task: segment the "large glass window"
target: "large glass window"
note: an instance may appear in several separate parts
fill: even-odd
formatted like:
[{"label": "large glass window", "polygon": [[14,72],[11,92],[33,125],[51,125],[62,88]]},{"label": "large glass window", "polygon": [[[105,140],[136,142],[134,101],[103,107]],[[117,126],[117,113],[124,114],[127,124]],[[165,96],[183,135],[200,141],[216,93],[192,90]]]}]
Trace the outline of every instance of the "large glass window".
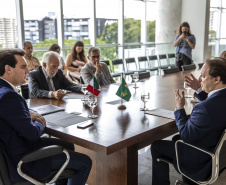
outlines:
[{"label": "large glass window", "polygon": [[220,56],[221,53],[225,50],[226,46],[226,34],[224,30],[225,29],[226,13],[226,1],[224,0],[211,0],[210,3],[210,9],[209,28],[209,46],[212,46],[212,56]]},{"label": "large glass window", "polygon": [[90,0],[75,1],[73,0],[64,0],[63,3],[63,12],[64,18],[63,16],[64,22],[64,43],[67,50],[66,54],[67,54],[75,42],[79,40],[83,42],[84,42],[85,46],[90,44],[90,21],[92,9],[93,8]]},{"label": "large glass window", "polygon": [[96,38],[97,44],[107,44],[118,43],[118,17],[119,13],[118,8],[119,8],[118,3],[120,1],[116,0],[97,0],[96,3],[96,30]]},{"label": "large glass window", "polygon": [[143,3],[142,1],[130,0],[125,0],[124,3],[124,43],[129,43],[140,42],[141,40],[141,20],[142,20],[144,16],[143,15],[145,11],[144,12]]},{"label": "large glass window", "polygon": [[17,28],[16,13],[15,0],[10,0],[4,1],[6,0],[0,0],[0,5],[1,3],[0,10],[0,49],[3,48],[14,48],[18,47],[18,39]]},{"label": "large glass window", "polygon": [[156,6],[156,2],[154,1],[147,1],[146,5],[147,7],[146,18],[147,34],[147,42],[154,42],[155,40],[155,31],[156,15],[156,11],[157,7]]}]

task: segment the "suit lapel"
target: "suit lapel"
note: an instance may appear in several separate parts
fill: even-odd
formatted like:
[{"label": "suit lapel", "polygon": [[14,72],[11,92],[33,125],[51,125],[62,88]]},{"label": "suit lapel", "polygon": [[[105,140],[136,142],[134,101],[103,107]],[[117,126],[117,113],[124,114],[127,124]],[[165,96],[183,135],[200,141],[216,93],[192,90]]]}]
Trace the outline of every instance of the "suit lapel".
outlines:
[{"label": "suit lapel", "polygon": [[42,68],[40,65],[39,72],[40,70],[40,75],[41,83],[44,87],[44,89],[49,89],[47,81],[44,74],[42,70]]},{"label": "suit lapel", "polygon": [[59,81],[59,77],[57,73],[55,76],[55,77],[52,78],[55,89],[56,90],[61,89]]}]

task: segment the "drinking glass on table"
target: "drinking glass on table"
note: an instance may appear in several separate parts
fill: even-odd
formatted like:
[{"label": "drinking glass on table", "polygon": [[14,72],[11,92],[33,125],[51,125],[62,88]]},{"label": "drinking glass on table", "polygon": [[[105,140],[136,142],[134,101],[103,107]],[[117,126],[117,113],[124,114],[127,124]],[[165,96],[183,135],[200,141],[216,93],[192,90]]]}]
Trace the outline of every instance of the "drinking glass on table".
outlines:
[{"label": "drinking glass on table", "polygon": [[139,73],[138,72],[134,72],[133,76],[132,74],[132,79],[135,83],[135,86],[132,88],[140,88],[136,86],[136,84],[139,79]]},{"label": "drinking glass on table", "polygon": [[141,111],[145,111],[150,109],[146,108],[146,103],[150,98],[150,93],[148,92],[142,92],[141,95],[141,99],[144,103],[144,108],[140,108]]},{"label": "drinking glass on table", "polygon": [[92,119],[99,117],[98,116],[93,114],[95,113],[93,112],[95,107],[97,106],[98,102],[97,101],[97,97],[95,96],[90,96],[88,99],[88,105],[91,109],[92,113],[92,115],[87,116]]},{"label": "drinking glass on table", "polygon": [[86,100],[85,96],[88,92],[87,88],[88,84],[81,84],[81,90],[84,94],[84,98],[80,100],[85,101],[86,101]]},{"label": "drinking glass on table", "polygon": [[184,81],[184,88],[186,89],[186,93],[185,97],[188,98],[192,98],[191,94],[190,96],[189,94],[189,90],[192,88],[188,86],[186,81],[185,83]]}]

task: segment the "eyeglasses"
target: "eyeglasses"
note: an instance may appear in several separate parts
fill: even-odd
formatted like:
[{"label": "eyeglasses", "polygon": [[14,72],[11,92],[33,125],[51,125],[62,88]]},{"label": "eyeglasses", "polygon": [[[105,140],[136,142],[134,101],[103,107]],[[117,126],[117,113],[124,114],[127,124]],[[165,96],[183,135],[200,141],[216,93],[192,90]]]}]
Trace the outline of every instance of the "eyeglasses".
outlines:
[{"label": "eyeglasses", "polygon": [[96,59],[95,58],[99,59],[100,56],[99,55],[97,56],[91,56],[92,59]]}]

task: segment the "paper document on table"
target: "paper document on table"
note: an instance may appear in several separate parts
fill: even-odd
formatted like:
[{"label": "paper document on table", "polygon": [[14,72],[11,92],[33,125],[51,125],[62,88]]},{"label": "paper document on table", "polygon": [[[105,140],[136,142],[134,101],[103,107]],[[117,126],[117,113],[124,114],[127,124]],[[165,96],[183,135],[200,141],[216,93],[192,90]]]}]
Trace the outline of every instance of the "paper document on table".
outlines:
[{"label": "paper document on table", "polygon": [[174,111],[172,111],[164,109],[156,108],[158,109],[154,109],[144,112],[147,114],[149,114],[157,116],[171,119],[175,120]]},{"label": "paper document on table", "polygon": [[45,119],[47,123],[47,128],[49,124],[50,125],[65,127],[73,125],[79,123],[89,120],[90,120],[89,118],[81,116],[78,116],[72,113],[62,112],[57,112],[59,113],[55,113],[44,116]]},{"label": "paper document on table", "polygon": [[63,98],[63,100],[66,99],[80,99],[84,98],[84,95],[83,94],[70,93],[66,94]]},{"label": "paper document on table", "polygon": [[47,105],[45,105],[32,108],[31,109],[37,112],[42,115],[45,115],[61,111],[64,111],[64,108],[59,107],[49,104]]}]

